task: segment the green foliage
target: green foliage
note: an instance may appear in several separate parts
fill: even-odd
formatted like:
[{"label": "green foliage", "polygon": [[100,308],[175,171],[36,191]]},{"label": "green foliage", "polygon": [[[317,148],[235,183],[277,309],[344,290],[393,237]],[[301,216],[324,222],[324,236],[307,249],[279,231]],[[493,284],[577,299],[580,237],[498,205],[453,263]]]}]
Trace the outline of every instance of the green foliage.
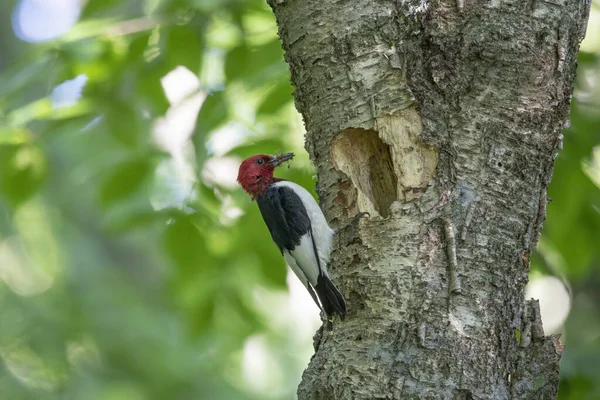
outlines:
[{"label": "green foliage", "polygon": [[[211,161],[232,159],[234,164],[251,154],[296,151],[293,169],[281,169],[282,176],[313,188],[312,171],[301,148],[299,117],[292,108],[291,87],[271,11],[263,0],[88,0],[76,25],[60,38],[32,45],[0,31],[0,306],[0,392],[3,399],[291,399],[311,351],[310,331],[305,339],[298,336],[281,295],[286,286],[286,270],[279,251],[274,247],[253,203],[224,177],[210,178]],[[600,160],[593,161],[592,147],[600,145],[599,90],[579,80],[579,90],[587,95],[583,101],[575,96],[571,128],[565,131],[565,150],[560,153],[549,195],[553,198],[539,252],[534,255],[533,272],[565,276],[573,291],[573,307],[564,329],[567,346],[562,371],[561,399],[599,398],[600,320],[598,233],[600,229],[600,178]],[[79,102],[62,108],[52,107],[53,87],[84,74],[88,78]],[[198,80],[179,82],[180,95],[166,95],[164,77],[181,66]],[[244,362],[257,357],[251,346],[262,348],[263,383],[254,382]],[[596,52],[581,53],[580,76],[600,69]],[[0,17],[5,28],[18,0],[0,2]],[[191,104],[195,120],[186,128],[179,110]],[[181,145],[160,146],[153,134],[157,132]],[[186,130],[192,132],[191,138],[179,139]]]},{"label": "green foliage", "polygon": [[600,116],[598,112],[600,89],[587,87],[584,78],[586,74],[598,76],[600,69],[600,54],[582,52],[580,56],[579,77],[571,112],[571,127],[564,131],[564,147],[556,161],[553,178],[547,194],[553,200],[547,207],[547,217],[539,247],[532,260],[532,272],[558,276],[567,282],[571,293],[571,309],[566,323],[557,331],[563,334],[561,340],[567,345],[561,363],[561,382],[558,399],[591,399],[600,398],[600,383],[597,378],[600,374],[600,342],[598,338],[600,331],[600,299],[598,295],[600,255],[600,180],[594,181],[585,168],[594,158],[593,148],[600,146]]},{"label": "green foliage", "polygon": [[[245,148],[259,152],[302,151],[291,143],[298,119],[293,110],[286,68],[275,30],[263,31],[260,20],[275,26],[270,8],[259,1],[158,0],[141,2],[88,0],[77,24],[62,38],[39,44],[28,44],[9,36],[0,35],[1,54],[16,54],[0,72],[0,297],[4,322],[0,326],[0,392],[5,399],[197,399],[292,398],[305,360],[298,359],[297,348],[290,357],[289,340],[282,342],[287,325],[273,326],[271,316],[287,312],[283,305],[264,300],[285,290],[286,269],[278,250],[273,246],[253,203],[238,188],[205,178],[206,161],[240,157]],[[241,360],[247,339],[266,336],[278,379],[262,389],[243,377]],[[176,107],[192,102],[196,94],[203,98],[191,139],[185,139],[177,149],[160,146],[153,136],[164,119],[163,138],[182,134]],[[88,78],[79,103],[59,108],[53,106],[52,87],[83,74]],[[185,67],[198,81],[180,84],[184,97],[168,99],[162,79],[178,67]],[[300,155],[294,169],[308,187],[313,186],[305,158]],[[229,135],[223,129],[231,131],[237,139],[233,146],[215,149],[211,143]],[[0,4],[0,17],[9,15],[16,2]],[[309,337],[301,347],[310,355]],[[283,354],[271,347],[278,342]]]},{"label": "green foliage", "polygon": [[0,186],[5,194],[7,202],[16,206],[29,199],[39,188],[43,183],[46,173],[46,161],[43,152],[33,144],[25,143],[20,144],[6,145],[0,147]]},{"label": "green foliage", "polygon": [[228,104],[224,91],[220,91],[208,95],[201,106],[195,130],[194,141],[197,147],[203,147],[205,142],[206,136],[216,128],[226,122],[228,114]]}]

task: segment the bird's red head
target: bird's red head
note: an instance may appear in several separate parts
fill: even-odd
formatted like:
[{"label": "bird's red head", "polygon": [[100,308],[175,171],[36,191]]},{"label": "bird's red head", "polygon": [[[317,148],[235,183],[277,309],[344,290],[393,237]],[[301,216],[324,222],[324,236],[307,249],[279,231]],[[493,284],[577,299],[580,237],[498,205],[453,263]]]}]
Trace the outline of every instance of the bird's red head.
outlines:
[{"label": "bird's red head", "polygon": [[280,166],[283,162],[291,160],[294,156],[294,153],[287,153],[275,156],[271,156],[262,154],[250,157],[243,161],[240,166],[238,173],[237,181],[250,196],[254,199],[262,194],[268,185],[275,179],[273,175],[275,167]]}]

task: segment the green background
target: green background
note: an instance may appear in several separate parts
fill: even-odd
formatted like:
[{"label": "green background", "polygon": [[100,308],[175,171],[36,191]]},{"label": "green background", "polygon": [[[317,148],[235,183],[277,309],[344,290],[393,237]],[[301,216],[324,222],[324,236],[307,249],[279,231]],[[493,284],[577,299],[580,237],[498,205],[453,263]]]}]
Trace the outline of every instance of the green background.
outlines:
[{"label": "green background", "polygon": [[[272,12],[263,0],[90,0],[84,5],[77,24],[65,34],[52,40],[32,44],[17,37],[12,27],[19,1],[0,2],[0,399],[291,399],[312,352],[312,334],[318,325],[318,314],[307,295],[292,287],[289,299],[285,265],[262,222],[255,206],[234,183],[238,162],[248,155],[293,151],[298,154],[290,168],[282,168],[279,175],[314,189],[314,172],[303,149],[303,123],[293,107],[292,91]],[[533,258],[531,280],[550,276],[560,280],[569,294],[559,306],[570,310],[565,321],[551,330],[562,333],[566,348],[562,361],[560,399],[600,399],[600,146],[600,98],[600,8],[594,5],[587,38],[583,44],[569,128],[564,131],[564,150],[560,152],[549,194],[552,200],[540,245]],[[53,87],[84,74],[88,78],[78,103],[58,108],[52,101]],[[178,98],[168,97],[161,79],[177,68]]]}]

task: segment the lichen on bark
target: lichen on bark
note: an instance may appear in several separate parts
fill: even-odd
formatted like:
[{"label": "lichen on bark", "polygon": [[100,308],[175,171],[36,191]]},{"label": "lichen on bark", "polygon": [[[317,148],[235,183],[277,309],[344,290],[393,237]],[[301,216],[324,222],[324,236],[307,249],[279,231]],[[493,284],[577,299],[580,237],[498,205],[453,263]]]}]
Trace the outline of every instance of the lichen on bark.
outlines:
[{"label": "lichen on bark", "polygon": [[535,303],[524,300],[531,249],[535,246],[545,215],[546,193],[571,96],[579,42],[583,37],[590,3],[585,0],[560,2],[501,0],[478,2],[456,1],[396,0],[271,0],[295,90],[294,99],[307,127],[306,146],[319,174],[317,189],[322,207],[333,226],[341,226],[357,210],[373,213],[354,233],[338,236],[330,270],[348,302],[349,317],[321,330],[318,348],[305,373],[298,391],[299,399],[502,399],[551,398],[556,395],[561,347],[557,337],[544,337]]}]

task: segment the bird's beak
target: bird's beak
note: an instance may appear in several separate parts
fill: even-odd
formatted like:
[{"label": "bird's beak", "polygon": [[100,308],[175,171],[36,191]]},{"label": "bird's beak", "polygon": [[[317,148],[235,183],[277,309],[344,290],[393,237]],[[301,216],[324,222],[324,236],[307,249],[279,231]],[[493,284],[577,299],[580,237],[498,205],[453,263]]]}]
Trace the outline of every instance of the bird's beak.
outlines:
[{"label": "bird's beak", "polygon": [[276,167],[287,161],[292,160],[294,156],[294,153],[289,152],[291,153],[286,153],[272,157],[272,161],[271,159],[270,164],[274,167]]}]

